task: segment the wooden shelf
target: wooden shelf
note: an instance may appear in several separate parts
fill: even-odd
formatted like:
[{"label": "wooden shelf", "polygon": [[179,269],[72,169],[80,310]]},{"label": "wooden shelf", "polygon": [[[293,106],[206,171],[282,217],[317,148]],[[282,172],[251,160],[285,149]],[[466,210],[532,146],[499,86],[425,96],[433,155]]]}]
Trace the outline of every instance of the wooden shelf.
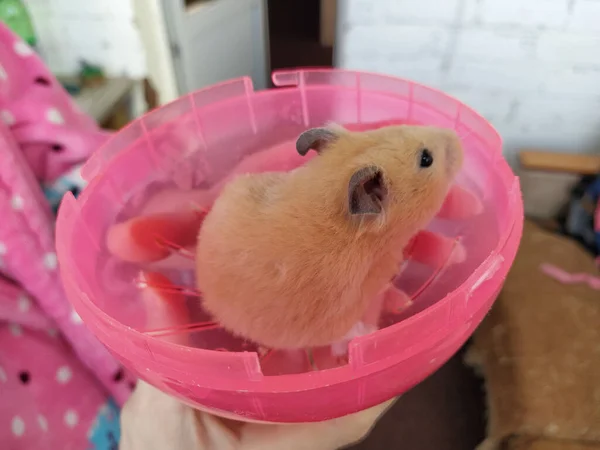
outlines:
[{"label": "wooden shelf", "polygon": [[532,150],[522,150],[519,154],[520,163],[522,168],[526,169],[553,172],[571,173],[585,175],[594,175],[600,173],[600,155],[575,154],[565,153],[559,153],[530,149]]}]

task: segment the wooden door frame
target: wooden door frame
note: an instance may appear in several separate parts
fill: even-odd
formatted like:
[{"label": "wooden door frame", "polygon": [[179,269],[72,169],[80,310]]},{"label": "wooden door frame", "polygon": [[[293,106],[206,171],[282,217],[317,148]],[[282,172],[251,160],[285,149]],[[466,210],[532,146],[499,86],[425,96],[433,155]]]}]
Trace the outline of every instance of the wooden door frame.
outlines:
[{"label": "wooden door frame", "polygon": [[[178,89],[180,94],[188,92],[190,84],[187,78],[187,74],[185,62],[185,50],[182,44],[184,41],[183,18],[186,8],[184,0],[161,0],[165,23],[170,47],[175,78]],[[263,23],[265,34],[264,43],[256,42],[252,44],[262,47],[262,54],[266,56],[260,66],[264,66],[264,71],[266,76],[265,87],[268,87],[270,74],[270,54],[269,41],[267,0],[258,0],[262,5],[262,11],[263,17],[253,17],[254,25],[258,26],[257,21]],[[215,1],[241,1],[239,0],[212,0]]]},{"label": "wooden door frame", "polygon": [[161,0],[167,35],[170,48],[175,79],[177,86],[180,95],[188,90],[184,62],[182,55],[183,29],[183,24],[182,15],[186,7],[183,0]]}]

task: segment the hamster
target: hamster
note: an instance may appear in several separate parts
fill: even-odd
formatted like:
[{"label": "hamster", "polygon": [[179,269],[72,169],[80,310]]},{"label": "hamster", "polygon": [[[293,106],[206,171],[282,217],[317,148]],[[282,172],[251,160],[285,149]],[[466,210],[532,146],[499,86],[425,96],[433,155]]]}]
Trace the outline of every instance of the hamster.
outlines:
[{"label": "hamster", "polygon": [[196,256],[196,276],[204,307],[226,330],[267,347],[281,349],[303,348],[329,345],[343,339],[359,323],[371,300],[385,291],[396,274],[403,259],[403,250],[413,235],[425,227],[440,209],[463,160],[463,149],[455,131],[431,127],[400,125],[362,132],[352,132],[336,125],[307,130],[299,136],[295,147],[300,155],[306,155],[312,149],[319,155],[292,171],[241,175],[228,182],[205,218],[198,237]]}]

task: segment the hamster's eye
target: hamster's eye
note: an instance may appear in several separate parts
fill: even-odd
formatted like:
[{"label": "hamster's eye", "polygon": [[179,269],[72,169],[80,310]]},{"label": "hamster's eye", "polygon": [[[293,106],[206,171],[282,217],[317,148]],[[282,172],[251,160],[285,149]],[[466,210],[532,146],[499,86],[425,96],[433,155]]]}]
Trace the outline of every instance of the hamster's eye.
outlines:
[{"label": "hamster's eye", "polygon": [[433,163],[433,157],[431,153],[428,149],[424,149],[421,151],[420,160],[420,166],[421,168],[425,168],[430,167]]}]

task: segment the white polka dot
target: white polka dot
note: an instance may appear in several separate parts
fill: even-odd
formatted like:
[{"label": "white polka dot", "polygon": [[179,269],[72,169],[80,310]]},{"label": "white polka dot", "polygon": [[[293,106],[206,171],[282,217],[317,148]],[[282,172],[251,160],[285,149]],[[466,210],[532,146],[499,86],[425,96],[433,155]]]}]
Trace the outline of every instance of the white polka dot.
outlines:
[{"label": "white polka dot", "polygon": [[7,80],[8,78],[7,74],[5,70],[1,64],[0,67],[0,80]]},{"label": "white polka dot", "polygon": [[0,242],[0,255],[5,255],[7,250],[6,245],[4,243]]},{"label": "white polka dot", "polygon": [[19,311],[24,313],[28,311],[29,310],[31,305],[31,300],[26,296],[24,295],[20,295],[18,299],[18,305]]},{"label": "white polka dot", "polygon": [[0,118],[7,126],[11,126],[15,123],[15,119],[11,112],[7,110],[1,110],[0,113]]},{"label": "white polka dot", "polygon": [[78,313],[74,310],[72,310],[70,317],[71,321],[75,324],[80,324],[84,322],[82,320]]},{"label": "white polka dot", "polygon": [[44,432],[48,431],[48,423],[46,418],[42,415],[38,415],[37,420],[40,427]]},{"label": "white polka dot", "polygon": [[53,253],[48,253],[44,255],[44,265],[48,270],[52,270],[56,269],[57,265],[57,258],[56,254],[52,252]]},{"label": "white polka dot", "polygon": [[31,47],[24,42],[19,40],[19,41],[15,42],[13,48],[15,52],[16,53],[21,56],[28,56],[34,53]]},{"label": "white polka dot", "polygon": [[12,432],[15,436],[19,437],[23,435],[25,431],[25,424],[22,418],[18,416],[16,416],[12,419],[11,426]]},{"label": "white polka dot", "polygon": [[18,210],[22,210],[23,208],[24,203],[23,199],[20,195],[16,194],[11,199],[11,205],[13,209]]},{"label": "white polka dot", "polygon": [[5,383],[8,379],[6,373],[2,367],[0,367],[0,382]]},{"label": "white polka dot", "polygon": [[61,113],[55,108],[51,108],[47,110],[46,114],[46,118],[49,122],[60,125],[64,123],[64,119]]},{"label": "white polka dot", "polygon": [[73,428],[78,424],[79,418],[77,412],[71,409],[70,409],[65,413],[64,420],[65,423],[68,427]]},{"label": "white polka dot", "polygon": [[72,377],[72,373],[71,369],[67,366],[62,366],[57,370],[56,377],[57,382],[61,384],[65,384],[69,382],[70,381]]},{"label": "white polka dot", "polygon": [[9,326],[10,331],[13,336],[17,337],[22,335],[22,329],[20,325],[19,324],[11,323]]}]

